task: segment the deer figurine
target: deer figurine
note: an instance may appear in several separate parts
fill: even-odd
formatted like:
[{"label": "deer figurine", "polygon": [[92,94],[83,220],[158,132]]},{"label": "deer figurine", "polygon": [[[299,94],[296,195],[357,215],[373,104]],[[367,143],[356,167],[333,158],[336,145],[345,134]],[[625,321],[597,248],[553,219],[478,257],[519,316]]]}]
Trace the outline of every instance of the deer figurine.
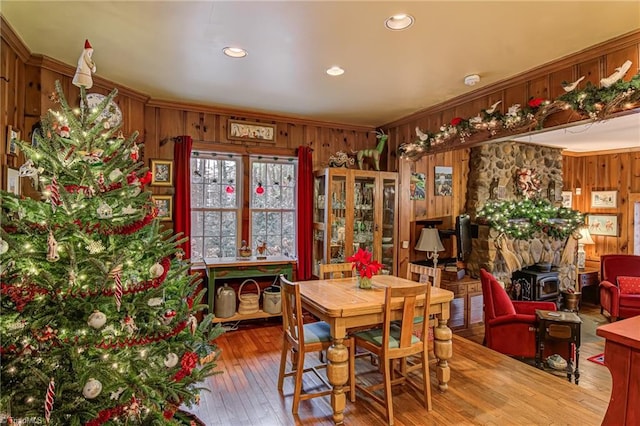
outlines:
[{"label": "deer figurine", "polygon": [[388,138],[387,134],[380,130],[376,131],[376,138],[379,140],[375,149],[364,149],[357,152],[358,167],[362,170],[365,157],[366,158],[371,158],[374,163],[375,170],[379,172],[379,159]]}]

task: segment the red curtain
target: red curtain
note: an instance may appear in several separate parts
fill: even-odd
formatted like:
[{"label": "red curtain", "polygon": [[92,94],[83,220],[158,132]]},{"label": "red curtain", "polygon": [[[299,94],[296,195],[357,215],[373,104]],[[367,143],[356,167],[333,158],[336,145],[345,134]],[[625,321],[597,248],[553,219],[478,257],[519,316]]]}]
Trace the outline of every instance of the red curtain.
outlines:
[{"label": "red curtain", "polygon": [[312,276],[312,261],[313,255],[312,251],[313,235],[313,176],[312,149],[305,146],[298,147],[298,166],[297,195],[298,205],[297,220],[298,224],[297,239],[297,243],[298,263],[296,276],[297,280],[309,280]]},{"label": "red curtain", "polygon": [[[182,233],[184,237],[190,238],[190,220],[191,216],[190,207],[190,160],[192,148],[192,138],[189,136],[180,136],[175,138],[174,149],[175,182],[174,217],[174,231],[177,233]],[[184,259],[189,259],[191,252],[190,248],[191,246],[190,240],[180,245],[185,254]]]}]

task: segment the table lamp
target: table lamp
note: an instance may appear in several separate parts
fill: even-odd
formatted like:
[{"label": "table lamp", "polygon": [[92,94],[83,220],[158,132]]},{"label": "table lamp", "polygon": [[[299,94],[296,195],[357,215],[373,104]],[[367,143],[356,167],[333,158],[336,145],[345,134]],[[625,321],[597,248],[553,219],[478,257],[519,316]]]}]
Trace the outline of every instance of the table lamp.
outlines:
[{"label": "table lamp", "polygon": [[418,251],[423,251],[427,252],[427,259],[433,259],[433,267],[436,268],[437,266],[438,252],[445,250],[440,239],[438,231],[436,228],[423,228],[421,232],[420,237],[414,249]]},{"label": "table lamp", "polygon": [[584,245],[591,245],[595,244],[591,236],[587,227],[580,228],[580,237],[578,240],[577,263],[577,266],[579,270],[585,269],[586,254],[584,249]]}]

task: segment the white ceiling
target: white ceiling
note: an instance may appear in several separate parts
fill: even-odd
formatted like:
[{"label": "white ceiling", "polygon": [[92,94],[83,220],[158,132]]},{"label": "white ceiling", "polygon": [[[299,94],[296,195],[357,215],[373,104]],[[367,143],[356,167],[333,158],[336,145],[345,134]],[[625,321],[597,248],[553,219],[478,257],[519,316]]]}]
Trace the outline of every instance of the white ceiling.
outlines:
[{"label": "white ceiling", "polygon": [[[93,46],[98,75],[140,91],[154,98],[254,110],[347,124],[378,126],[626,33],[640,28],[640,1],[222,1],[56,1],[0,0],[0,11],[33,53],[43,54],[75,66],[87,37]],[[411,13],[417,22],[408,30],[392,32],[383,27],[384,18],[400,12]],[[242,60],[225,57],[221,51],[226,45],[246,48],[250,54]],[[466,74],[479,74],[483,80],[472,88],[462,84]],[[341,65],[347,72],[339,77],[329,77],[324,70],[333,65]]]}]

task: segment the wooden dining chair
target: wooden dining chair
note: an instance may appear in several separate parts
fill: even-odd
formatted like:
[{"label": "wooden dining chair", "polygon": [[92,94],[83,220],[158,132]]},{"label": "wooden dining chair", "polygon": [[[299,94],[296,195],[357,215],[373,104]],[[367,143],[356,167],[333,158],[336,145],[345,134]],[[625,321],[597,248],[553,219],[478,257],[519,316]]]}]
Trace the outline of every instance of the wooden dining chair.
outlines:
[{"label": "wooden dining chair", "polygon": [[[326,363],[307,368],[304,367],[305,355],[309,352],[318,352],[327,349],[332,343],[329,323],[322,321],[304,324],[299,285],[288,280],[284,276],[280,275],[283,321],[283,342],[278,382],[278,389],[282,394],[284,377],[295,376],[292,410],[293,414],[298,414],[299,401],[332,394],[332,387],[317,369],[326,368]],[[351,402],[355,402],[355,392],[354,347],[353,338],[346,338],[342,343],[349,348],[349,390]],[[329,388],[323,391],[316,391],[302,392],[303,373],[312,372]],[[291,353],[291,370],[286,372],[287,356]]]},{"label": "wooden dining chair", "polygon": [[[421,283],[429,283],[434,287],[440,287],[441,279],[441,270],[438,268],[431,267],[409,263],[407,273],[407,279],[413,281]],[[413,358],[406,358],[402,360],[401,365],[402,370],[405,374],[421,368],[420,363]],[[414,317],[414,333],[420,333],[421,326],[423,319],[422,317]],[[437,320],[431,315],[429,322],[429,327],[427,330],[437,326]]]},{"label": "wooden dining chair", "polygon": [[[393,425],[393,415],[392,384],[407,383],[423,394],[424,404],[428,411],[432,411],[430,378],[428,364],[428,335],[427,330],[428,322],[422,321],[422,332],[419,338],[413,334],[413,319],[416,315],[424,317],[428,317],[431,292],[431,286],[426,284],[417,284],[413,286],[401,287],[386,287],[385,292],[385,298],[382,328],[375,329],[354,333],[355,345],[369,351],[377,356],[380,361],[383,379],[382,383],[367,385],[356,383],[356,387],[381,405],[386,408],[387,421],[389,425]],[[416,380],[416,375],[393,369],[394,362],[415,355],[419,355],[421,363],[422,377],[422,387]],[[402,298],[402,319],[400,323],[392,320],[393,308],[398,306],[398,301]],[[384,389],[383,398],[378,393],[379,389]],[[418,300],[423,296],[424,302]],[[424,304],[418,308],[419,302]]]},{"label": "wooden dining chair", "polygon": [[331,263],[327,264],[319,264],[319,278],[324,279],[331,278],[329,279],[338,278],[349,277],[353,276],[353,267],[351,263]]}]

